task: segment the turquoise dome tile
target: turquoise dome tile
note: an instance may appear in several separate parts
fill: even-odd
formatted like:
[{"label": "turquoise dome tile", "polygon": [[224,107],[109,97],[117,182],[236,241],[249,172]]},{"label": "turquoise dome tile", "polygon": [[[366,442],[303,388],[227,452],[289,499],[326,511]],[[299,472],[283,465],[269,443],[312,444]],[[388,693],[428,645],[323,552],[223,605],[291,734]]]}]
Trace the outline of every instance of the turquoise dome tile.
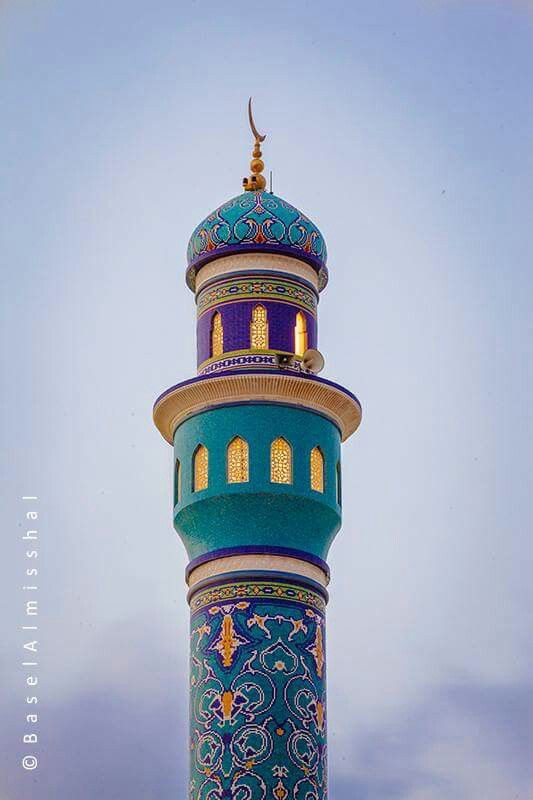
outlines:
[{"label": "turquoise dome tile", "polygon": [[256,192],[245,192],[223,204],[204,219],[195,229],[189,241],[187,252],[187,283],[193,289],[196,272],[201,266],[217,257],[242,252],[264,252],[291,255],[309,263],[319,274],[321,288],[327,283],[327,250],[324,238],[317,226],[290,203],[266,191]]}]

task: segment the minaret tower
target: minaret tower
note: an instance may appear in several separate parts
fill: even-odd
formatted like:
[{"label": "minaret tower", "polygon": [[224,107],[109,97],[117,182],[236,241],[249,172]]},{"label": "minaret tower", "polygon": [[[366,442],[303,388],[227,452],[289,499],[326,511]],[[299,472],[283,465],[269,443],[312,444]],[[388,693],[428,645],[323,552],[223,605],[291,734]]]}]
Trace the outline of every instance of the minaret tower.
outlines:
[{"label": "minaret tower", "polygon": [[191,618],[190,641],[190,800],[323,800],[327,796],[325,614],[329,576],[326,554],[341,524],[341,443],[357,429],[362,415],[358,400],[347,389],[317,375],[324,362],[317,348],[317,304],[327,280],[325,241],[317,226],[288,202],[265,190],[260,136],[254,124],[249,104],[249,118],[255,140],[250,177],[243,180],[244,192],[217,208],[196,227],[188,246],[186,283],[196,296],[198,375],[170,388],[157,399],[154,408],[155,425],[174,449],[174,524],[191,560],[186,571]]}]

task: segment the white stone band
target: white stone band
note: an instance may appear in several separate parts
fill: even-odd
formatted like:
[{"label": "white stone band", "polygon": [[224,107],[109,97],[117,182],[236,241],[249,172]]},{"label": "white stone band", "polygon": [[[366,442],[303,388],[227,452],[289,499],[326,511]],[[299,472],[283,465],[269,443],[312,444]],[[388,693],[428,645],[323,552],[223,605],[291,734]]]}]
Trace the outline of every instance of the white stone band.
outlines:
[{"label": "white stone band", "polygon": [[319,287],[317,273],[310,265],[294,257],[272,254],[251,253],[247,254],[243,253],[220,257],[201,267],[196,277],[195,289],[196,293],[204,286],[206,282],[213,278],[222,276],[228,273],[252,270],[260,270],[266,272],[280,272],[304,279],[318,291]]},{"label": "white stone band", "polygon": [[200,565],[191,571],[187,583],[191,588],[200,581],[225,573],[243,570],[255,570],[285,572],[291,573],[311,579],[325,587],[328,583],[329,579],[325,572],[318,566],[297,558],[268,554],[244,554],[218,558]]}]

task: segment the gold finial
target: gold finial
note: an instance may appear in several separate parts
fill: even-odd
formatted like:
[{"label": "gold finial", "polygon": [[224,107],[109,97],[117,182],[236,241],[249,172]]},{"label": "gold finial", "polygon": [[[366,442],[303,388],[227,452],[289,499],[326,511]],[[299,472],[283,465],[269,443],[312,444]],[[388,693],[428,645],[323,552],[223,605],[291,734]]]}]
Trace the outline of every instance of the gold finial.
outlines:
[{"label": "gold finial", "polygon": [[255,138],[255,142],[252,155],[252,159],[250,163],[250,169],[252,174],[247,178],[243,178],[243,186],[245,191],[259,191],[265,189],[266,185],[266,180],[262,173],[264,168],[264,164],[261,158],[262,154],[260,144],[265,140],[266,136],[259,134],[254,122],[252,112],[252,99],[250,96],[248,106],[248,114],[250,127]]}]

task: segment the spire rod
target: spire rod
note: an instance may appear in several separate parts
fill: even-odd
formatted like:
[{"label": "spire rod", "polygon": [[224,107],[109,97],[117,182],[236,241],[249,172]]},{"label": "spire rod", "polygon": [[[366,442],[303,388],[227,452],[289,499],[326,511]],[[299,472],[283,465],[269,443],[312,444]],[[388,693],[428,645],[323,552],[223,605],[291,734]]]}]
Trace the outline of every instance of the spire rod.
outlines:
[{"label": "spire rod", "polygon": [[252,156],[250,164],[251,176],[243,178],[243,186],[245,191],[260,191],[266,188],[266,180],[262,173],[264,169],[264,163],[261,158],[262,153],[260,145],[265,140],[266,136],[259,133],[255,125],[252,112],[252,99],[250,96],[248,104],[248,115],[250,127],[255,140]]}]

